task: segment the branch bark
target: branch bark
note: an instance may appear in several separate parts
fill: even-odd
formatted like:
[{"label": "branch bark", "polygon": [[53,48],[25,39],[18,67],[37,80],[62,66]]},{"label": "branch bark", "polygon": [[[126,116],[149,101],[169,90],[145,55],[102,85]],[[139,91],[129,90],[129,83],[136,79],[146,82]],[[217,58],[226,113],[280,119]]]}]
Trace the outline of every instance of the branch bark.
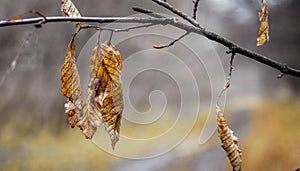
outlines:
[{"label": "branch bark", "polygon": [[196,20],[197,14],[198,5],[200,1],[201,0],[195,0],[197,1],[193,1],[194,5],[193,12],[193,16],[191,17],[195,20]]},{"label": "branch bark", "polygon": [[186,17],[184,13],[181,12],[180,14],[183,19],[188,19],[193,26],[188,25],[183,23],[179,21],[175,18],[163,18],[141,17],[78,17],[74,18],[57,16],[49,17],[43,17],[31,18],[16,20],[8,21],[4,20],[0,21],[0,28],[5,27],[17,25],[36,24],[42,24],[62,22],[76,22],[99,23],[109,23],[113,22],[124,23],[151,23],[155,25],[170,25],[179,28],[188,32],[192,32],[204,36],[210,40],[214,41],[228,48],[236,53],[252,59],[266,65],[279,70],[282,74],[287,75],[295,76],[300,78],[300,70],[290,67],[283,63],[281,63],[265,56],[254,52],[247,49],[239,46],[231,41],[213,32],[208,31],[200,26],[196,21],[189,17]]}]

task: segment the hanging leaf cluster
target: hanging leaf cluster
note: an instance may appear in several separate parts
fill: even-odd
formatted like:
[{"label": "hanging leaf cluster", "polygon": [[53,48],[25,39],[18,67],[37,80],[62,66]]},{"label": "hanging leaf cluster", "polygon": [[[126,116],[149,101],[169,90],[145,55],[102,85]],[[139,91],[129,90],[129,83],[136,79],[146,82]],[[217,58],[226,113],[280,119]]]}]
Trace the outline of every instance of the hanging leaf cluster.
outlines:
[{"label": "hanging leaf cluster", "polygon": [[[73,36],[71,41],[68,46],[61,72],[61,80],[62,86],[61,88],[63,95],[67,97],[67,102],[65,105],[65,113],[68,115],[71,128],[76,126],[80,128],[87,139],[92,139],[99,126],[103,125],[110,136],[112,147],[114,148],[119,138],[120,127],[123,108],[123,102],[121,82],[122,58],[120,53],[110,42],[100,43],[99,42],[93,50],[90,60],[90,78],[88,84],[88,95],[84,103],[82,99],[82,91],[79,74],[76,65],[75,37],[80,29],[80,23],[76,23],[76,32]],[[64,16],[75,17],[80,17],[81,15],[71,0],[62,0],[61,10]]]},{"label": "hanging leaf cluster", "polygon": [[119,51],[109,42],[101,43],[97,44],[92,53],[90,60],[90,79],[88,85],[88,95],[83,105],[82,100],[82,91],[80,83],[80,79],[76,65],[76,57],[74,35],[68,47],[64,60],[61,73],[62,89],[62,93],[68,98],[65,107],[65,113],[68,115],[70,124],[73,127],[78,126],[82,131],[86,138],[91,139],[100,125],[104,126],[110,137],[113,149],[119,139],[120,125],[123,108],[123,103],[121,81],[122,57]]}]

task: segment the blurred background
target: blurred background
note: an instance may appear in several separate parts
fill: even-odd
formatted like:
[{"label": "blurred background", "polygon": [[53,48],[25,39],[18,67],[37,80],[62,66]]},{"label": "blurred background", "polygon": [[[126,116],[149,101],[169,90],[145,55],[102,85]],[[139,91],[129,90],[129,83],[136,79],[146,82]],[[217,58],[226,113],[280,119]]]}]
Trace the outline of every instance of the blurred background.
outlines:
[{"label": "blurred background", "polygon": [[[228,71],[229,56],[224,52],[228,50],[216,43],[211,43],[204,38],[193,34],[189,35],[182,40],[185,44],[178,43],[162,51],[151,51],[152,45],[168,43],[174,38],[180,36],[183,32],[167,26],[162,26],[117,34],[113,40],[122,54],[124,59],[123,80],[125,107],[121,130],[122,137],[114,152],[109,148],[109,138],[101,128],[93,142],[86,140],[79,129],[70,129],[64,110],[65,97],[61,94],[60,71],[67,45],[74,30],[74,23],[50,23],[34,31],[26,42],[26,38],[34,29],[32,25],[17,26],[0,28],[0,77],[7,76],[0,86],[0,170],[155,170],[231,170],[226,154],[220,146],[215,129],[214,106],[219,92],[222,88]],[[237,54],[235,59],[231,86],[226,95],[226,107],[224,112],[232,129],[240,139],[240,146],[243,151],[243,170],[293,170],[300,166],[300,98],[300,78],[289,76],[277,79],[278,71]],[[300,68],[299,55],[299,38],[300,30],[299,16],[300,0],[267,0],[269,8],[270,41],[259,47],[255,47],[259,23],[257,14],[260,9],[260,0],[217,0],[205,1],[201,0],[199,4],[197,20],[202,26],[223,36],[244,47],[296,68]],[[168,11],[150,1],[142,0],[93,0],[87,1],[73,0],[83,16],[128,16],[136,14],[131,8],[137,6],[150,9],[154,11],[171,15]],[[31,10],[38,10],[46,16],[61,16],[60,7],[61,1],[1,0],[0,19],[8,19]],[[83,87],[85,90],[89,71],[88,65],[92,47],[86,45],[94,34],[95,30],[84,30],[77,36],[77,52],[81,56],[78,62]],[[168,2],[188,14],[192,15],[193,5],[192,1],[169,0]],[[171,53],[177,55],[189,70],[179,69],[180,65],[167,57]],[[129,35],[133,35],[138,32],[147,34],[146,38],[137,36],[133,39],[120,40]],[[19,54],[15,70],[6,75],[7,69]],[[142,142],[135,144],[133,140],[155,140],[150,145]],[[158,32],[171,32],[172,37],[157,36]],[[196,80],[192,83],[185,73],[191,74]],[[150,69],[161,67],[165,72]],[[186,44],[191,50],[182,51]],[[182,116],[183,103],[187,109]],[[144,66],[149,69],[144,71],[138,66]],[[26,13],[26,17],[34,17]],[[148,119],[155,122],[147,123]],[[136,73],[133,79],[129,78]]]}]

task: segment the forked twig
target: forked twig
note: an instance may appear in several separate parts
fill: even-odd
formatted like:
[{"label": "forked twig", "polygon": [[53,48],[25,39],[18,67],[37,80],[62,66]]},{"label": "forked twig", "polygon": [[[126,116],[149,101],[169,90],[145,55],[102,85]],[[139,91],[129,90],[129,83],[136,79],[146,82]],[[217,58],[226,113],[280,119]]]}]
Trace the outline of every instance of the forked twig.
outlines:
[{"label": "forked twig", "polygon": [[162,6],[169,10],[175,14],[181,17],[196,27],[201,28],[202,28],[198,22],[192,18],[191,19],[188,15],[181,11],[175,8],[168,3],[162,0],[151,0],[154,2],[161,6]]}]

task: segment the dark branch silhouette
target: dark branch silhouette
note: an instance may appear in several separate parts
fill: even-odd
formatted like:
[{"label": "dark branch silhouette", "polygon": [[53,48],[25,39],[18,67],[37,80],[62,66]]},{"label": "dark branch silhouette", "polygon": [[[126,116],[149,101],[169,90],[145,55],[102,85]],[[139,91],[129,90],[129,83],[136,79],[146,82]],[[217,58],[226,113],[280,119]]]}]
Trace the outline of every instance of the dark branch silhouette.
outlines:
[{"label": "dark branch silhouette", "polygon": [[198,5],[200,1],[201,0],[195,0],[197,1],[193,1],[194,5],[193,12],[193,16],[191,17],[195,20],[196,20],[197,14]]},{"label": "dark branch silhouette", "polygon": [[[36,24],[42,24],[62,22],[76,22],[99,23],[109,23],[113,22],[124,23],[140,23],[158,25],[163,25],[161,26],[170,25],[179,28],[188,32],[195,33],[204,36],[209,39],[223,45],[231,50],[234,49],[236,54],[240,54],[244,56],[276,69],[280,71],[282,76],[287,75],[295,76],[300,78],[300,70],[290,67],[283,63],[281,63],[265,56],[254,52],[242,47],[227,39],[213,32],[207,30],[201,27],[199,23],[182,12],[176,9],[167,3],[163,1],[159,0],[153,0],[153,1],[166,8],[178,15],[193,25],[193,26],[184,23],[179,21],[177,17],[162,17],[158,18],[148,17],[76,17],[76,18],[56,16],[50,17],[44,17],[30,18],[17,20],[13,20],[9,21],[5,20],[0,21],[0,27],[4,27],[17,25]],[[157,14],[152,12],[153,16]],[[141,10],[138,12],[142,12]]]}]

